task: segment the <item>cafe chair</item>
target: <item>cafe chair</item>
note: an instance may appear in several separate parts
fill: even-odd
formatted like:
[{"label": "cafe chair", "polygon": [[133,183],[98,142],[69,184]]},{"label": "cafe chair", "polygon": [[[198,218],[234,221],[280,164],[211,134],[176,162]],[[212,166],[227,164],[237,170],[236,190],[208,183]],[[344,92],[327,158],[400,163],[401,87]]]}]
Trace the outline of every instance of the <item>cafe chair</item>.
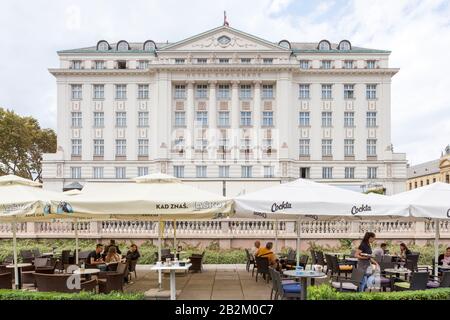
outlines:
[{"label": "cafe chair", "polygon": [[202,272],[203,268],[203,261],[205,253],[205,251],[204,250],[202,254],[192,254],[189,258],[191,264],[192,264],[190,268],[189,267],[189,271]]},{"label": "cafe chair", "polygon": [[359,291],[359,288],[365,274],[365,271],[362,269],[354,268],[352,271],[350,279],[346,278],[347,277],[342,277],[339,275],[332,275],[331,278],[331,286],[337,290],[342,292],[346,291],[351,292],[355,292]]},{"label": "cafe chair", "polygon": [[[270,300],[275,300],[278,295],[278,289],[279,291],[278,285],[277,279],[278,281],[278,279],[275,274],[274,276],[274,271],[277,272],[274,268],[270,267],[269,268],[269,273],[272,283],[271,293],[270,296]],[[281,279],[281,274],[280,277],[282,285],[290,284],[294,284],[298,283],[294,280],[292,279]]]},{"label": "cafe chair", "polygon": [[258,276],[259,274],[263,275],[263,279],[265,279],[268,284],[269,280],[269,262],[268,258],[264,257],[255,257],[256,265],[256,277],[255,279],[257,283],[258,279]]},{"label": "cafe chair", "polygon": [[274,298],[274,300],[278,300],[280,298],[281,300],[286,299],[300,299],[301,297],[301,287],[300,283],[295,282],[289,283],[283,283],[283,281],[279,272],[275,270],[272,270],[272,274],[271,276],[275,279],[274,284],[275,282],[276,288]]},{"label": "cafe chair", "polygon": [[21,250],[20,253],[21,258],[23,263],[32,263],[32,262],[34,258],[33,254],[31,250]]},{"label": "cafe chair", "polygon": [[[246,269],[248,273],[250,270],[250,268],[252,265],[254,270],[255,266],[255,260],[252,254],[251,255],[248,249],[245,249],[247,261],[246,262]],[[253,271],[252,272],[253,274]]]},{"label": "cafe chair", "polygon": [[12,276],[11,272],[8,272],[4,273],[0,273],[0,289],[12,289]]},{"label": "cafe chair", "polygon": [[410,277],[410,281],[408,282],[405,281],[399,282],[394,283],[394,290],[396,291],[413,290],[423,290],[427,289],[427,284],[429,280],[429,273],[425,272],[413,272]]},{"label": "cafe chair", "polygon": [[315,264],[322,265],[320,266],[325,267],[326,264],[323,252],[321,251],[315,251],[316,255],[317,263]]},{"label": "cafe chair", "polygon": [[104,278],[99,278],[98,281],[99,289],[99,293],[109,293],[112,291],[118,291],[123,292],[123,288],[124,278],[123,273],[113,272],[106,272],[104,273],[103,274]]},{"label": "cafe chair", "polygon": [[441,288],[449,288],[450,286],[450,271],[444,271],[442,274],[441,278],[434,276],[427,282],[427,287],[428,289]]},{"label": "cafe chair", "polygon": [[37,291],[44,292],[56,292],[71,293],[75,293],[79,292],[83,290],[90,291],[96,288],[97,282],[95,279],[89,280],[90,281],[81,282],[81,285],[79,289],[75,288],[71,289],[67,286],[67,280],[70,282],[69,277],[74,277],[74,275],[68,274],[47,274],[35,273],[34,276],[35,278]]}]

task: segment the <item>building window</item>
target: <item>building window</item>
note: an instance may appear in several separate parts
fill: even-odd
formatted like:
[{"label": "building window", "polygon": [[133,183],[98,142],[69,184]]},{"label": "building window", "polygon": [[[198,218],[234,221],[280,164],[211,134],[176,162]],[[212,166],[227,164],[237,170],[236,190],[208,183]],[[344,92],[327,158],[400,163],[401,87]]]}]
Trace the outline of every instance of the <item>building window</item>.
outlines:
[{"label": "building window", "polygon": [[219,150],[221,152],[225,152],[226,148],[227,150],[228,143],[228,139],[226,138],[220,138],[218,142]]},{"label": "building window", "polygon": [[124,84],[116,84],[115,87],[116,89],[115,94],[115,98],[118,99],[126,99],[127,97],[127,86]]},{"label": "building window", "polygon": [[262,88],[262,99],[273,99],[274,95],[273,88],[274,90],[273,85],[263,85]]},{"label": "building window", "polygon": [[229,126],[230,117],[229,114],[231,114],[227,111],[221,111],[219,112],[218,121],[218,126]]},{"label": "building window", "polygon": [[417,182],[416,180],[414,183],[415,188],[417,188],[418,187]]},{"label": "building window", "polygon": [[353,67],[353,60],[345,60],[343,66],[346,69],[352,69]]},{"label": "building window", "polygon": [[326,40],[324,40],[319,43],[318,48],[319,50],[324,51],[331,50],[331,48],[330,43]]},{"label": "building window", "polygon": [[424,183],[423,185],[423,180],[420,181],[420,186],[423,187]]},{"label": "building window", "polygon": [[207,176],[207,166],[201,165],[200,166],[196,166],[196,177],[199,178],[206,178]]},{"label": "building window", "polygon": [[321,89],[322,87],[321,91],[322,95],[322,99],[332,99],[332,85],[330,84],[322,84]]},{"label": "building window", "polygon": [[185,112],[183,111],[176,111],[175,114],[175,126],[178,127],[185,126]]},{"label": "building window", "polygon": [[376,89],[377,85],[375,84],[367,84],[366,87],[366,97],[368,100],[372,100],[377,98]]},{"label": "building window", "polygon": [[148,175],[149,169],[148,171],[148,167],[139,167],[137,168],[138,170],[138,177],[143,176],[144,176]]},{"label": "building window", "polygon": [[264,166],[264,178],[273,178],[274,176],[274,167],[272,166]]},{"label": "building window", "polygon": [[104,168],[102,167],[93,167],[93,178],[96,179],[103,179],[104,177]]},{"label": "building window", "polygon": [[196,85],[196,98],[199,99],[206,99],[208,96],[208,91],[207,93],[208,86],[206,84]]},{"label": "building window", "polygon": [[116,68],[119,69],[127,69],[127,61],[123,60],[120,60],[116,62]]},{"label": "building window", "polygon": [[186,90],[185,85],[175,85],[175,91],[174,93],[175,99],[185,99],[186,97]]},{"label": "building window", "polygon": [[219,58],[219,63],[222,64],[228,64],[229,63],[229,59],[227,58]]},{"label": "building window", "polygon": [[225,84],[219,84],[218,88],[218,92],[217,97],[219,99],[229,99],[230,97],[230,89],[229,85]]},{"label": "building window", "polygon": [[94,69],[98,70],[105,69],[106,69],[105,62],[106,61],[99,60],[97,61],[95,61],[94,64]]},{"label": "building window", "polygon": [[116,156],[126,156],[126,140],[124,139],[117,139],[116,142]]},{"label": "building window", "polygon": [[175,64],[184,64],[185,63],[185,59],[181,58],[175,58]]},{"label": "building window", "polygon": [[138,126],[141,127],[148,127],[149,125],[149,112],[145,112],[147,111],[143,112],[138,112]]},{"label": "building window", "polygon": [[244,178],[251,178],[252,176],[252,166],[242,166],[241,169],[241,177]]},{"label": "building window", "polygon": [[80,139],[72,139],[71,142],[72,142],[72,146],[71,150],[72,152],[72,156],[81,156],[82,152],[82,140]]},{"label": "building window", "polygon": [[104,85],[102,84],[96,84],[93,86],[94,92],[94,99],[104,99]]},{"label": "building window", "polygon": [[71,167],[71,178],[74,179],[81,179],[81,167]]},{"label": "building window", "polygon": [[240,125],[243,126],[251,126],[252,122],[251,117],[251,112],[247,111],[241,111],[240,121]]},{"label": "building window", "polygon": [[344,112],[344,127],[354,127],[354,112]]},{"label": "building window", "polygon": [[272,149],[273,141],[272,139],[268,138],[262,140],[262,147],[265,152],[270,153]]},{"label": "building window", "polygon": [[302,99],[310,99],[310,85],[308,84],[300,84],[299,87],[299,98]]},{"label": "building window", "polygon": [[321,63],[321,68],[324,69],[331,69],[332,67],[332,61],[330,60],[322,60]]},{"label": "building window", "polygon": [[82,126],[82,112],[71,112],[71,126],[74,128],[81,128]]},{"label": "building window", "polygon": [[251,99],[252,97],[252,92],[251,85],[245,84],[240,86],[240,90],[239,95],[240,99]]},{"label": "building window", "polygon": [[273,64],[273,58],[263,58],[263,64]]},{"label": "building window", "polygon": [[104,139],[94,139],[94,156],[104,156]]},{"label": "building window", "polygon": [[331,127],[332,125],[332,112],[322,112],[322,127]]},{"label": "building window", "polygon": [[377,179],[377,167],[368,167],[367,170],[367,178],[370,179]]},{"label": "building window", "polygon": [[262,126],[273,126],[273,112],[271,111],[264,111],[263,113],[262,122]]},{"label": "building window", "polygon": [[368,60],[366,63],[367,70],[368,69],[375,69],[376,67],[376,60]]},{"label": "building window", "polygon": [[118,179],[126,179],[126,167],[115,167],[115,178]]},{"label": "building window", "polygon": [[299,175],[300,173],[300,178],[305,179],[309,179],[310,177],[310,168],[308,167],[300,167],[299,172],[300,170]]},{"label": "building window", "polygon": [[332,156],[332,140],[330,139],[322,139],[322,156]]},{"label": "building window", "polygon": [[251,143],[251,139],[249,138],[244,138],[240,140],[241,149],[243,149],[245,151],[249,152],[250,150]]},{"label": "building window", "polygon": [[310,126],[310,112],[299,112],[299,126]]},{"label": "building window", "polygon": [[377,125],[377,113],[375,112],[367,112],[366,116],[366,123],[367,127],[376,127]]},{"label": "building window", "polygon": [[139,84],[138,87],[138,99],[148,99],[149,97],[149,85],[147,84]]},{"label": "building window", "polygon": [[367,139],[367,156],[376,156],[377,154],[376,148],[376,144],[377,140],[375,139]]},{"label": "building window", "polygon": [[344,139],[344,155],[347,156],[354,156],[354,139]]},{"label": "building window", "polygon": [[71,61],[71,69],[75,69],[77,70],[82,69],[82,61],[80,60],[75,60]]},{"label": "building window", "polygon": [[427,185],[431,184],[430,183],[429,179],[427,179],[426,182]]},{"label": "building window", "polygon": [[196,64],[207,64],[207,59],[205,58],[197,58],[196,62],[198,63]]},{"label": "building window", "polygon": [[104,126],[104,112],[94,112],[94,127],[97,128],[103,128]]},{"label": "building window", "polygon": [[310,68],[310,64],[309,60],[300,60],[300,68],[303,69],[308,69]]},{"label": "building window", "polygon": [[227,166],[219,166],[219,177],[222,178],[228,178],[229,176],[229,168],[231,167]]},{"label": "building window", "polygon": [[116,127],[126,127],[126,112],[116,112]]},{"label": "building window", "polygon": [[354,99],[354,85],[352,84],[344,84],[344,99]]},{"label": "building window", "polygon": [[197,138],[195,142],[195,149],[202,152],[206,151],[208,144],[208,140],[207,140],[203,138]]},{"label": "building window", "polygon": [[176,165],[174,167],[173,165],[174,175],[175,177],[179,178],[183,178],[184,176],[184,166]]},{"label": "building window", "polygon": [[345,167],[345,179],[354,179],[355,177],[354,175],[355,169],[354,167]]},{"label": "building window", "polygon": [[409,190],[412,190],[412,182],[410,182],[409,185]]},{"label": "building window", "polygon": [[208,124],[208,113],[205,111],[197,111],[196,114],[196,125],[199,126],[207,126]]},{"label": "building window", "polygon": [[139,60],[138,63],[137,68],[140,69],[147,69],[149,66],[149,61],[147,60]]},{"label": "building window", "polygon": [[82,99],[82,85],[80,84],[72,84],[71,87],[71,97],[73,100],[77,100]]},{"label": "building window", "polygon": [[250,64],[251,63],[251,59],[249,58],[241,58],[241,63],[244,64]]},{"label": "building window", "polygon": [[436,181],[436,178],[433,178],[433,183],[437,182]]},{"label": "building window", "polygon": [[333,168],[331,167],[323,167],[322,170],[322,178],[325,179],[332,179],[332,174]]},{"label": "building window", "polygon": [[176,138],[174,141],[174,145],[175,149],[179,151],[183,151],[184,149],[185,144],[184,137],[181,136],[181,137]]},{"label": "building window", "polygon": [[149,140],[147,139],[138,139],[138,156],[148,156],[149,152]]},{"label": "building window", "polygon": [[308,139],[300,139],[299,142],[299,156],[309,156],[310,154],[310,140]]}]

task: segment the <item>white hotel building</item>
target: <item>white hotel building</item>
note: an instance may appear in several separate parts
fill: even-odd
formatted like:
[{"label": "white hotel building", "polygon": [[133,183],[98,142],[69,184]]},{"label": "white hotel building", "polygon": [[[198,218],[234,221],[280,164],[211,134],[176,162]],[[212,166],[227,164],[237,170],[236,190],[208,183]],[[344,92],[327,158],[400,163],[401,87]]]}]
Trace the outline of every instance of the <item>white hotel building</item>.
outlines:
[{"label": "white hotel building", "polygon": [[160,172],[171,174],[199,187],[230,196],[301,177],[323,182],[349,186],[358,190],[369,183],[382,184],[388,194],[405,191],[406,173],[405,154],[393,152],[391,141],[391,79],[399,70],[389,67],[389,51],[353,47],[346,39],[335,45],[326,40],[310,43],[291,42],[286,40],[271,42],[226,26],[222,26],[174,43],[156,43],[151,40],[138,43],[100,41],[93,47],[59,51],[60,66],[49,71],[57,80],[57,120],[58,148],[56,154],[45,154],[43,166],[44,187],[58,191],[73,181],[120,181],[149,173]]}]

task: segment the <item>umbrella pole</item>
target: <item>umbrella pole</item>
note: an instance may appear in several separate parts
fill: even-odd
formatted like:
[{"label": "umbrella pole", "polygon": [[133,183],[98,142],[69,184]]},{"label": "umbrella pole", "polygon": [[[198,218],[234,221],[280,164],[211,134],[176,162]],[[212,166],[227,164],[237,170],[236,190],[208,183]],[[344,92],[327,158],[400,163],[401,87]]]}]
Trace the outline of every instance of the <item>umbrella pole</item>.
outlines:
[{"label": "umbrella pole", "polygon": [[296,266],[299,266],[300,258],[300,239],[301,233],[300,229],[301,227],[301,223],[300,216],[297,221],[297,241],[296,248],[297,246],[296,257]]},{"label": "umbrella pole", "polygon": [[435,219],[435,238],[434,245],[435,253],[434,251],[435,261],[434,270],[435,276],[438,276],[438,263],[439,251],[440,225],[440,221],[439,219]]},{"label": "umbrella pole", "polygon": [[19,278],[18,267],[17,262],[18,264],[17,251],[17,239],[16,235],[17,229],[17,224],[15,220],[12,224],[13,242],[13,250],[14,268],[15,288],[15,289],[19,289]]},{"label": "umbrella pole", "polygon": [[[162,257],[161,252],[161,230],[162,232],[161,224],[162,224],[161,220],[161,216],[159,216],[158,229],[158,259],[160,262]],[[162,274],[161,270],[158,270],[158,276],[159,288],[161,291],[162,287]]]},{"label": "umbrella pole", "polygon": [[74,219],[74,223],[75,241],[76,242],[75,245],[76,248],[75,253],[75,264],[78,265],[79,259],[79,244],[78,227],[78,219]]},{"label": "umbrella pole", "polygon": [[176,248],[177,250],[176,243],[176,221],[174,218],[173,222],[174,242],[174,249],[175,253],[177,251]]},{"label": "umbrella pole", "polygon": [[278,250],[278,221],[279,220],[275,219],[275,251],[277,254]]}]

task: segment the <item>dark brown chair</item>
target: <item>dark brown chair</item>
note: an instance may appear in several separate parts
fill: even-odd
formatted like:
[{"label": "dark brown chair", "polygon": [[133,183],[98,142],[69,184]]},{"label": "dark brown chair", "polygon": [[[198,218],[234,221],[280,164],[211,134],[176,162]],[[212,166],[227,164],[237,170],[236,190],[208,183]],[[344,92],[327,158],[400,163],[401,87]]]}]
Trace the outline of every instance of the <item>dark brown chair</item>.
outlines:
[{"label": "dark brown chair", "polygon": [[98,281],[99,289],[99,293],[109,293],[112,291],[118,291],[122,292],[123,291],[123,287],[124,279],[123,273],[113,272],[105,272],[102,274],[102,278],[99,278]]},{"label": "dark brown chair", "polygon": [[20,253],[21,258],[23,263],[32,263],[33,259],[34,259],[33,252],[30,250],[21,250]]},{"label": "dark brown chair", "polygon": [[257,257],[259,256],[255,257],[256,265],[256,279],[255,277],[256,283],[258,280],[258,274],[262,274],[267,283],[269,282],[269,261],[267,257]]},{"label": "dark brown chair", "polygon": [[0,289],[12,289],[12,276],[10,272],[6,272],[8,273],[0,273]]},{"label": "dark brown chair", "polygon": [[253,254],[250,253],[248,249],[245,249],[247,261],[246,262],[246,269],[248,273],[250,270],[250,268],[252,265],[254,270],[255,266],[255,260]]},{"label": "dark brown chair", "polygon": [[74,293],[79,292],[84,289],[89,290],[91,289],[96,280],[91,280],[87,282],[81,282],[80,289],[69,289],[67,283],[68,279],[70,283],[69,277],[74,277],[74,275],[68,274],[47,274],[35,273],[34,275],[36,283],[36,287],[38,291],[45,292],[57,292]]},{"label": "dark brown chair", "polygon": [[196,271],[202,272],[203,267],[202,265],[205,252],[201,253],[203,254],[192,254],[189,258],[191,264],[192,264],[190,268],[189,267],[189,271]]}]

